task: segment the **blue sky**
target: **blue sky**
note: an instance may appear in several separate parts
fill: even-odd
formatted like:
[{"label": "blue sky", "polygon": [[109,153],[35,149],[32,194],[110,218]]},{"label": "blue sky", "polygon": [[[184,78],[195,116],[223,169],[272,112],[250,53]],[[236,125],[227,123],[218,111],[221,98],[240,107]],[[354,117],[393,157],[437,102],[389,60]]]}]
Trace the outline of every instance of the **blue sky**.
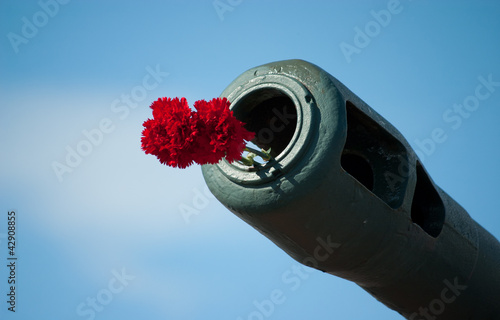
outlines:
[{"label": "blue sky", "polygon": [[[236,77],[249,68],[277,60],[299,58],[312,62],[332,74],[394,125],[422,156],[423,163],[435,182],[463,206],[472,217],[499,239],[500,235],[498,150],[500,107],[500,85],[492,85],[472,112],[457,113],[454,105],[472,101],[482,80],[500,82],[500,4],[496,1],[295,1],[291,0],[149,1],[0,1],[0,147],[2,152],[0,171],[0,289],[0,318],[5,319],[178,319],[259,319],[257,305],[273,296],[281,296],[268,314],[259,313],[263,319],[403,319],[351,282],[313,270],[297,276],[293,286],[282,279],[299,264],[207,194],[199,166],[182,170],[166,167],[140,150],[141,123],[150,116],[149,103],[161,96],[185,96],[189,102],[216,97]],[[6,227],[9,209],[17,212],[17,314],[7,311]],[[426,151],[421,147],[437,129],[446,136]],[[69,170],[57,175],[53,163],[69,163]],[[358,29],[372,34],[356,45]],[[189,207],[194,213],[187,222],[180,210]],[[390,18],[376,22],[382,9],[391,12]],[[72,150],[80,150],[85,156],[71,156]],[[356,47],[352,53],[342,51],[346,46]],[[213,3],[224,9],[218,12]]]}]

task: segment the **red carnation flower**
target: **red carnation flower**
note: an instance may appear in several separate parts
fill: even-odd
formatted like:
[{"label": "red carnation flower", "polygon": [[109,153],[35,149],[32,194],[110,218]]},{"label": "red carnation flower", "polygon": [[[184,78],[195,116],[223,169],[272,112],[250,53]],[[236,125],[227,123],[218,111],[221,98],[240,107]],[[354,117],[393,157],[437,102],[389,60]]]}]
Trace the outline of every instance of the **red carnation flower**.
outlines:
[{"label": "red carnation flower", "polygon": [[246,144],[244,140],[251,141],[254,137],[254,133],[247,131],[242,122],[235,118],[231,110],[229,109],[230,103],[226,98],[214,98],[208,102],[204,100],[196,101],[194,105],[197,111],[198,119],[199,148],[204,150],[204,152],[196,155],[200,156],[198,163],[217,163],[221,158],[225,157],[227,161],[231,162],[240,159]]},{"label": "red carnation flower", "polygon": [[230,162],[240,159],[245,147],[245,140],[252,140],[255,134],[246,130],[243,123],[236,119],[229,108],[230,102],[225,98],[215,98],[208,102],[199,99],[194,105],[198,112],[191,111],[185,98],[180,99],[162,98],[154,102],[151,106],[153,110],[153,119],[149,119],[143,123],[144,128],[141,139],[142,147],[146,154],[153,154],[164,164],[174,167],[184,168],[195,162],[199,164],[215,164],[225,157]]},{"label": "red carnation flower", "polygon": [[151,154],[156,156],[161,163],[174,167],[185,168],[193,163],[193,156],[196,151],[194,148],[194,140],[197,133],[197,129],[192,119],[194,113],[189,107],[185,98],[179,99],[161,98],[151,104],[153,111],[153,119],[149,119],[143,123],[144,128],[141,139],[142,147],[146,154]]}]

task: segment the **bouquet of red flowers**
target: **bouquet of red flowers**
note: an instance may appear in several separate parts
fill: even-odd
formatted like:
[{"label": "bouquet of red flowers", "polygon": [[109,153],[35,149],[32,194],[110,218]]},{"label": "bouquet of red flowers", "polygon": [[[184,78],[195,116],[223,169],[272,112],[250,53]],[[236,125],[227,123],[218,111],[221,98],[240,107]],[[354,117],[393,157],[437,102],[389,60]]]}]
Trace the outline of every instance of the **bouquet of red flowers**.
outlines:
[{"label": "bouquet of red flowers", "polygon": [[[209,101],[201,100],[194,102],[195,111],[191,110],[185,98],[160,98],[150,105],[153,112],[153,119],[149,119],[143,123],[144,128],[141,139],[142,147],[146,154],[151,154],[156,156],[162,164],[174,167],[185,168],[194,163],[201,164],[215,164],[225,157],[227,161],[232,162],[238,160],[247,165],[253,164],[254,153],[242,158],[243,151],[256,151],[246,148],[246,141],[252,140],[255,134],[246,130],[243,123],[235,118],[229,107],[231,103],[225,98],[215,98]],[[264,153],[264,158],[269,154]]]}]

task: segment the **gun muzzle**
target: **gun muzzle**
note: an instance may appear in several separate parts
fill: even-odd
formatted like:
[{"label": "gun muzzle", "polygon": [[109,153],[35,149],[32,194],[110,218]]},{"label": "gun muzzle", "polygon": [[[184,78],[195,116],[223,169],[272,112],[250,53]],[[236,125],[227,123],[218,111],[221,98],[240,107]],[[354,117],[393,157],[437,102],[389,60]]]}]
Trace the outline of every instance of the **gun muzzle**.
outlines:
[{"label": "gun muzzle", "polygon": [[217,165],[202,165],[202,172],[210,190],[225,207],[263,234],[297,261],[322,271],[353,281],[380,301],[409,319],[500,319],[500,242],[474,221],[464,209],[434,183],[408,143],[395,128],[336,79],[317,66],[301,60],[287,60],[268,64],[248,70],[231,83],[220,96],[229,98],[234,115],[246,124],[246,128],[256,133],[255,144],[265,149],[271,148],[272,160],[260,166],[250,167],[222,160]]}]

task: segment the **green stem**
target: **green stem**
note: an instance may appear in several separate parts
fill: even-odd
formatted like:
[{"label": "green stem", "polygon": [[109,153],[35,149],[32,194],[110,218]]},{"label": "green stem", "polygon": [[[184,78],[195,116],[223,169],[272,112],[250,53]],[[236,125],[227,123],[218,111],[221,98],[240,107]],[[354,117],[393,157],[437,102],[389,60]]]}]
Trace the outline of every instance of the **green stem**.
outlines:
[{"label": "green stem", "polygon": [[268,161],[272,159],[274,158],[267,152],[269,152],[271,151],[265,152],[254,149],[250,147],[245,147],[244,151],[251,152],[261,157],[263,160]]}]

